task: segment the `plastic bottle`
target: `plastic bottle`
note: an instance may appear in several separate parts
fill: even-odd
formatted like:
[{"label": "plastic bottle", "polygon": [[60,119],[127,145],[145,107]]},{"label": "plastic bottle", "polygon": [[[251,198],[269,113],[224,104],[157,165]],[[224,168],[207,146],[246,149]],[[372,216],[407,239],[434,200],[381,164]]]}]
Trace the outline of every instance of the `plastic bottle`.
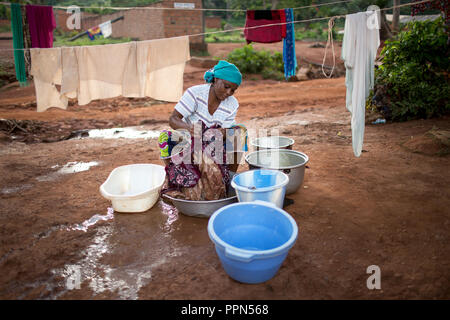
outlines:
[{"label": "plastic bottle", "polygon": [[377,120],[372,122],[372,124],[375,124],[386,123],[386,120],[381,118],[377,119]]}]

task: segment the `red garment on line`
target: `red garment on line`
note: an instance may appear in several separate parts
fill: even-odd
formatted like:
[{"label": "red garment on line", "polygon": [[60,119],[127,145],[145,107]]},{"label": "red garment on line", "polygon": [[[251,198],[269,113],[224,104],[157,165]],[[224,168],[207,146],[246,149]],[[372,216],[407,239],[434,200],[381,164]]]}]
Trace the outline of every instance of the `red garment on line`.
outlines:
[{"label": "red garment on line", "polygon": [[283,38],[287,37],[286,36],[287,25],[286,24],[286,16],[285,11],[283,8],[282,10],[278,10],[280,15],[280,22],[284,24],[281,25],[282,37]]},{"label": "red garment on line", "polygon": [[26,13],[29,26],[30,35],[32,48],[53,48],[53,31],[56,27],[56,23],[55,18],[53,12],[53,6],[26,5]]},{"label": "red garment on line", "polygon": [[[252,27],[261,26],[279,23],[286,23],[286,18],[284,10],[247,10],[246,15],[246,22],[244,32],[245,37],[248,43],[252,42],[267,43],[280,42],[286,35],[286,24],[263,27],[251,29],[247,28]],[[271,13],[267,16],[268,11]],[[262,19],[257,17],[265,17]]]}]

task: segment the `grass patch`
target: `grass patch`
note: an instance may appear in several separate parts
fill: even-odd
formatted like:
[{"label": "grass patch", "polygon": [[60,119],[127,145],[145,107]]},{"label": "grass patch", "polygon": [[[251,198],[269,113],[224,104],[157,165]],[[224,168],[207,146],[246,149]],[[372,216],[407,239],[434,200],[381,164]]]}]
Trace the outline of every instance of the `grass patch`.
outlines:
[{"label": "grass patch", "polygon": [[111,44],[129,42],[134,40],[128,37],[124,38],[103,38],[103,36],[97,37],[93,41],[86,35],[83,36],[73,41],[69,41],[69,39],[76,35],[76,32],[68,33],[57,32],[54,33],[54,40],[53,47],[70,46],[81,46],[98,45]]},{"label": "grass patch", "polygon": [[210,53],[208,51],[202,50],[203,51],[197,50],[190,50],[190,53],[191,57],[203,57],[210,56]]},{"label": "grass patch", "polygon": [[11,32],[11,25],[9,24],[3,24],[5,25],[0,25],[0,33],[4,33]]},{"label": "grass patch", "polygon": [[[245,38],[242,31],[231,31],[233,32],[228,32],[209,34],[205,35],[205,42],[208,43],[241,43],[245,42]],[[207,28],[206,27],[205,32],[210,32],[219,31],[222,29],[214,28]]]},{"label": "grass patch", "polygon": [[73,36],[63,35],[55,35],[55,39],[53,43],[53,47],[60,47],[87,46],[107,44],[111,44],[118,43],[128,42],[132,41],[132,38],[106,38],[106,39],[101,36],[92,40],[86,35],[79,38],[73,41],[68,40]]},{"label": "grass patch", "polygon": [[263,79],[274,79],[280,81],[284,79],[284,66],[282,58],[282,53],[278,52],[273,52],[266,50],[256,50],[250,45],[243,46],[245,47],[235,49],[227,56],[226,60],[236,65],[243,74],[258,74],[262,75]]}]

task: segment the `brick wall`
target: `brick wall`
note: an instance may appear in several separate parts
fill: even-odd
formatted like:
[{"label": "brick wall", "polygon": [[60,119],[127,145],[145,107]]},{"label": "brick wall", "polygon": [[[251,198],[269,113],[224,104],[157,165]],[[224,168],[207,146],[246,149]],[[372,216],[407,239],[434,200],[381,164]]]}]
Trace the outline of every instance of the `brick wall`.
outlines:
[{"label": "brick wall", "polygon": [[[112,14],[92,17],[88,17],[82,20],[82,29],[85,30],[98,25],[103,22],[117,18],[124,15],[124,19],[117,21],[112,24],[112,37],[128,37],[140,40],[147,40],[160,38],[164,38],[163,14],[162,10],[151,10],[133,9],[131,10],[118,11]],[[155,6],[162,6],[158,2]]]},{"label": "brick wall", "polygon": [[[204,31],[203,11],[197,10],[164,10],[164,17],[165,37],[172,37],[193,34],[203,33]],[[202,0],[164,0],[162,3],[164,7],[173,8],[175,2],[188,3],[194,3],[196,8],[202,8]],[[191,48],[197,48],[204,44],[204,36],[194,36],[190,38]]]},{"label": "brick wall", "polygon": [[[67,13],[66,10],[55,9],[53,10],[54,14],[57,28],[62,30],[66,32],[74,31],[67,28],[67,19],[72,15],[71,13]],[[94,17],[98,15],[96,15],[91,13],[81,12],[81,21],[89,17]],[[77,31],[84,31],[84,29],[77,29],[79,30],[74,30]]]},{"label": "brick wall", "polygon": [[[128,10],[118,11],[112,14],[101,16],[83,13],[81,21],[81,29],[84,31],[101,23],[124,15],[124,19],[113,23],[112,26],[112,37],[128,37],[139,40],[146,40],[202,33],[204,32],[204,22],[203,11],[195,10],[183,10],[134,9]],[[174,8],[174,2],[185,3],[194,3],[196,9],[202,8],[202,0],[164,0],[148,6],[164,8]],[[204,36],[192,36],[190,39],[191,48],[195,50],[206,50],[206,45],[204,42]],[[57,26],[67,31],[66,22],[68,15],[65,11],[55,10],[55,17],[57,21]]]},{"label": "brick wall", "polygon": [[210,28],[221,28],[221,17],[211,16],[209,17],[205,17],[205,27]]}]

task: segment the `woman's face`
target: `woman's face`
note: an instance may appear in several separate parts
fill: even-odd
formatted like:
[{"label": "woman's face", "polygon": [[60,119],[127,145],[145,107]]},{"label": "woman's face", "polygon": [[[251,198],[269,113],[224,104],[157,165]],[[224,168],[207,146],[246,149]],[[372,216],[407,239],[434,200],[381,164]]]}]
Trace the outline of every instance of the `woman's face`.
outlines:
[{"label": "woman's face", "polygon": [[222,101],[229,97],[233,95],[238,87],[238,85],[234,83],[230,82],[226,80],[216,78],[214,83],[214,87],[215,93],[218,99]]}]

